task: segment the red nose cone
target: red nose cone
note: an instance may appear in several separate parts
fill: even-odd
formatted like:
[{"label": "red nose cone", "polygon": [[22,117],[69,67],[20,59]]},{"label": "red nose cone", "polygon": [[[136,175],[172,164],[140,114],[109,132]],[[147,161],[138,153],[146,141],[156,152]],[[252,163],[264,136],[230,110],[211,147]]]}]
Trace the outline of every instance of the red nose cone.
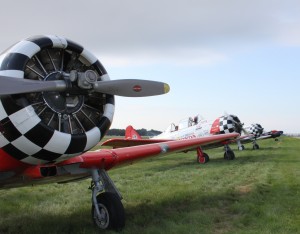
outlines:
[{"label": "red nose cone", "polygon": [[133,88],[133,89],[135,92],[139,92],[142,91],[142,87],[138,85],[135,85]]}]

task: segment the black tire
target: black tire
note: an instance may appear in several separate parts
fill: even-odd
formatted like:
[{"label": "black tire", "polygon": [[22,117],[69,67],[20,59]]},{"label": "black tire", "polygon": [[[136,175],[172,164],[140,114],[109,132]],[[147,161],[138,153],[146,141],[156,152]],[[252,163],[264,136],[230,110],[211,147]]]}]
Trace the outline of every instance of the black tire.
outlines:
[{"label": "black tire", "polygon": [[208,162],[209,160],[209,156],[205,153],[204,152],[205,161]]},{"label": "black tire", "polygon": [[113,193],[108,192],[100,193],[97,197],[98,206],[100,210],[100,212],[105,217],[101,220],[97,218],[95,206],[93,204],[92,207],[92,215],[93,221],[96,226],[101,229],[108,229],[121,230],[125,225],[125,214],[123,205],[121,201],[117,195]]},{"label": "black tire", "polygon": [[254,150],[258,150],[259,149],[259,145],[258,144],[254,144],[253,147]]},{"label": "black tire", "polygon": [[197,163],[202,164],[204,164],[208,162],[209,160],[209,156],[205,153],[203,153],[203,157],[201,161],[201,157],[197,155]]},{"label": "black tire", "polygon": [[235,155],[233,151],[229,150],[225,152],[224,155],[224,159],[228,160],[232,160],[235,159]]}]

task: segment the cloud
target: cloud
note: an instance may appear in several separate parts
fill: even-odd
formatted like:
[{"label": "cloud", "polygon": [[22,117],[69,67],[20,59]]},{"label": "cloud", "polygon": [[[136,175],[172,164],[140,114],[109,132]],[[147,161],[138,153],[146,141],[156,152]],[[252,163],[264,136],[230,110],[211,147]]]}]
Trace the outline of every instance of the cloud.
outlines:
[{"label": "cloud", "polygon": [[180,66],[207,66],[226,61],[228,59],[225,54],[213,50],[209,50],[205,48],[188,48],[163,50],[163,52],[160,50],[155,50],[149,51],[145,50],[141,51],[135,51],[132,53],[124,53],[122,54],[118,53],[114,53],[100,54],[96,56],[112,67],[123,67],[130,66],[134,67],[139,66],[167,65]]},{"label": "cloud", "polygon": [[[137,54],[143,52],[151,55],[151,51],[156,49],[165,54],[175,50],[184,51],[194,47],[198,52],[204,48],[208,50],[215,49],[209,54],[215,54],[212,60],[221,55],[228,46],[232,49],[239,47],[269,43],[289,42],[298,45],[300,15],[296,11],[300,5],[300,1],[258,0],[249,1],[231,0],[224,1],[220,0],[163,0],[159,2],[147,0],[142,1],[138,0],[118,1],[88,0],[75,3],[69,0],[64,1],[52,0],[52,6],[46,10],[54,17],[47,17],[44,6],[37,0],[29,0],[25,2],[10,1],[2,4],[1,21],[5,23],[9,19],[9,23],[2,31],[2,40],[0,44],[6,44],[10,39],[14,42],[25,37],[37,34],[52,33],[68,37],[98,52],[117,54],[133,53]],[[195,60],[201,63],[202,57],[196,56]],[[11,17],[11,12],[14,12],[14,17]],[[176,57],[180,60],[180,56]]]}]

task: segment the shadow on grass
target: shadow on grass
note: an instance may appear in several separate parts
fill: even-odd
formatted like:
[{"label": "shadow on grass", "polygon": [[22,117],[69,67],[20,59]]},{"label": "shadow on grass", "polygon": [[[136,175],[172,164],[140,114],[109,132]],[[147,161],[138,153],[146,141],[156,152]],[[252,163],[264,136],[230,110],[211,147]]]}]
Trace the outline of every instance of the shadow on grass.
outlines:
[{"label": "shadow on grass", "polygon": [[[273,213],[271,218],[274,225],[278,227],[278,231],[285,230],[285,223],[289,220],[291,208],[295,214],[298,210],[289,201],[288,197],[284,198],[281,203],[276,203],[276,199],[281,198],[280,194],[286,194],[286,189],[283,185],[273,188],[267,184],[261,184],[252,190],[241,188],[236,191],[229,191],[224,193],[208,196],[200,191],[196,192],[188,192],[177,195],[172,194],[164,200],[144,202],[135,206],[128,205],[126,208],[128,226],[129,230],[133,228],[140,231],[149,229],[159,226],[164,230],[174,230],[174,233],[181,233],[176,231],[176,227],[180,227],[185,226],[187,231],[196,226],[201,230],[205,230],[205,233],[214,233],[224,229],[233,231],[240,230],[246,230],[255,224],[257,233],[265,228],[265,222],[269,221],[270,217],[270,210],[281,210],[280,214],[277,212]],[[292,229],[296,229],[296,220]]]},{"label": "shadow on grass", "polygon": [[[255,151],[251,150],[251,154],[245,155],[246,152],[240,152],[244,155],[239,155],[237,151],[235,160],[226,160],[221,156],[216,156],[213,158],[211,157],[208,163],[204,164],[200,164],[196,162],[196,156],[192,155],[184,155],[181,159],[179,155],[175,157],[170,156],[166,156],[163,160],[164,163],[159,163],[159,160],[162,160],[162,158],[157,161],[154,165],[150,165],[156,160],[151,161],[147,166],[147,170],[154,172],[159,172],[171,170],[188,170],[189,168],[193,168],[197,167],[200,169],[216,167],[220,168],[221,167],[235,166],[249,164],[257,162],[258,163],[268,163],[268,162],[272,163],[275,161],[281,161],[284,155],[275,154],[275,155],[271,153],[267,154],[264,153],[264,150]],[[300,156],[299,159],[293,158],[295,159],[287,159],[283,162],[290,163],[295,163],[300,162]]]},{"label": "shadow on grass", "polygon": [[[245,194],[240,194],[236,192],[231,192],[209,196],[200,192],[190,192],[186,191],[181,193],[171,193],[163,199],[158,198],[151,201],[143,201],[137,205],[133,205],[125,203],[127,226],[124,231],[130,233],[132,229],[141,231],[144,229],[156,227],[159,225],[167,229],[174,228],[173,225],[196,225],[208,228],[216,222],[219,226],[221,222],[227,222],[228,217],[234,215],[237,219],[240,211],[235,211],[230,208],[235,203],[241,200],[242,196],[245,199]],[[97,231],[91,220],[90,207],[79,207],[72,212],[65,213],[49,214],[43,210],[37,211],[33,216],[30,210],[27,211],[21,208],[15,207],[17,211],[15,216],[11,214],[1,225],[0,229],[0,233],[96,233]],[[252,193],[256,193],[259,191],[253,191],[246,196],[252,197]],[[212,220],[208,224],[205,216]]]},{"label": "shadow on grass", "polygon": [[[274,214],[272,218],[274,222],[283,227],[288,215],[293,214],[290,212],[296,212],[296,208],[292,206],[288,201],[288,195],[292,195],[292,191],[287,192],[286,186],[280,186],[272,187],[267,184],[260,184],[254,188],[246,190],[239,188],[225,192],[208,195],[199,191],[185,191],[178,193],[174,193],[170,192],[164,199],[158,197],[151,201],[142,201],[136,204],[125,203],[126,215],[126,226],[122,233],[132,233],[137,231],[142,232],[149,229],[153,229],[160,227],[161,232],[173,230],[173,233],[180,233],[182,229],[176,229],[183,226],[188,230],[192,230],[195,225],[208,232],[216,232],[217,230],[226,229],[234,231],[255,225],[257,227],[264,227],[264,220],[267,219],[268,208],[283,210],[281,213]],[[1,217],[3,220],[0,229],[0,233],[99,233],[93,225],[90,214],[90,207],[79,207],[72,212],[66,214],[62,212],[54,215],[49,214],[42,210],[36,212],[33,217],[30,210],[27,212],[21,208],[15,207],[17,216],[9,215],[9,218]],[[283,196],[281,203],[274,203],[274,200],[281,196]]]},{"label": "shadow on grass", "polygon": [[[49,214],[44,211],[39,212],[37,211],[34,215],[30,215],[26,213],[26,211],[21,211],[19,210],[15,216],[11,215],[9,219],[5,217],[5,222],[3,221],[0,227],[0,233],[64,233],[96,233],[96,229],[92,223],[90,207],[81,208],[74,212],[68,214],[64,214],[63,212],[53,215],[54,214]],[[22,216],[20,212],[25,212]]]}]

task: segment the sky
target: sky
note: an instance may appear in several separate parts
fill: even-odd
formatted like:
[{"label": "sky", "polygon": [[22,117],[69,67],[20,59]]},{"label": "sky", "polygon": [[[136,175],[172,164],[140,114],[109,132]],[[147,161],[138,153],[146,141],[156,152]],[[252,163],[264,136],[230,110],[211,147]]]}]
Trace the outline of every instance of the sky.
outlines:
[{"label": "sky", "polygon": [[133,98],[116,97],[116,108],[111,128],[124,128],[129,124],[138,129],[143,128],[163,131],[172,122],[177,123],[186,117],[199,115],[206,119],[212,120],[226,113],[237,115],[245,125],[258,122],[267,130],[277,129],[289,133],[300,133],[300,11],[300,0],[254,0],[250,1],[236,0],[164,0],[157,1],[149,0],[86,0],[82,1],[60,0],[45,1],[35,0],[18,1],[12,0],[1,3],[0,16],[2,24],[0,44],[0,51],[4,51],[9,46],[22,39],[35,35],[52,34],[62,36],[77,42],[94,54],[105,67],[111,79],[139,79],[163,81],[169,84],[171,89],[168,94],[153,97]]}]

